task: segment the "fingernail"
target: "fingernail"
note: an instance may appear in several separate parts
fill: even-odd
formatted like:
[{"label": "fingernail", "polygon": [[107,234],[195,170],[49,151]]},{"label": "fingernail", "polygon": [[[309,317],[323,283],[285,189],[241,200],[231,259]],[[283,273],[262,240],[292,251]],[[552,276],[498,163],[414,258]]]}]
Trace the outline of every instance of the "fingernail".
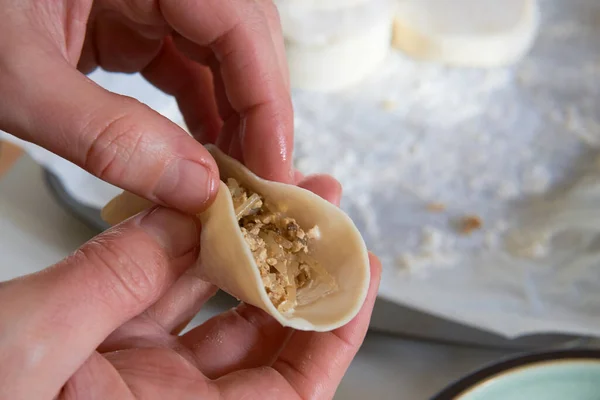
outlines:
[{"label": "fingernail", "polygon": [[180,159],[168,166],[160,179],[156,192],[157,197],[167,204],[192,213],[195,213],[203,210],[207,202],[211,199],[212,195],[216,190],[216,178],[210,169],[199,163],[184,159]]},{"label": "fingernail", "polygon": [[192,250],[198,245],[199,239],[199,224],[196,218],[168,208],[161,207],[157,207],[150,210],[145,214],[140,215],[139,225],[143,228],[146,233],[159,243],[171,258],[176,258],[185,254]]}]

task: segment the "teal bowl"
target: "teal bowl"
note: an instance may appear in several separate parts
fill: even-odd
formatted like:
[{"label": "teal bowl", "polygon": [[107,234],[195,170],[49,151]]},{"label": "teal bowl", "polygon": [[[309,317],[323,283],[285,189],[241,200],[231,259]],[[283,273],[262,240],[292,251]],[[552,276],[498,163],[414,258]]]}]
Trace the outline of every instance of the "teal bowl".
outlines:
[{"label": "teal bowl", "polygon": [[461,379],[451,385],[435,396],[432,400],[600,400],[600,350],[579,349],[581,350],[567,350],[530,354],[506,360],[484,368]]}]

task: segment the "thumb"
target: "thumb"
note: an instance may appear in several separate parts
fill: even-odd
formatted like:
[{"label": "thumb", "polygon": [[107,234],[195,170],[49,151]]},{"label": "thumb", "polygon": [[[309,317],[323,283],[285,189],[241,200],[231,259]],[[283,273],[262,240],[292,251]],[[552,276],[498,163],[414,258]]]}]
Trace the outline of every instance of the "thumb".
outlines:
[{"label": "thumb", "polygon": [[[0,364],[11,366],[0,370],[0,398],[51,398],[112,331],[153,304],[180,275],[194,263],[198,254],[199,236],[199,223],[196,218],[170,209],[158,207],[144,212],[109,230],[88,242],[71,256],[42,272],[4,283],[0,288],[0,303],[8,306],[0,308]],[[37,382],[31,386],[32,378]]]},{"label": "thumb", "polygon": [[2,93],[0,100],[0,128],[21,138],[39,145],[73,162],[101,179],[146,198],[154,203],[169,206],[191,213],[202,211],[212,199],[218,188],[218,169],[208,151],[178,126],[135,99],[115,94],[103,89],[79,72],[61,57],[39,54],[32,50],[15,54],[12,58],[0,62],[0,86]]}]

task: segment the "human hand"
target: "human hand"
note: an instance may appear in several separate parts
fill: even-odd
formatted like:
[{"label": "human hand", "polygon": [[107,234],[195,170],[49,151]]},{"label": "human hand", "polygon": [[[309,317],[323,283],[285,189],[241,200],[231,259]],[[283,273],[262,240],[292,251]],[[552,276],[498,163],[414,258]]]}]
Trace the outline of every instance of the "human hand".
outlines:
[{"label": "human hand", "polygon": [[[323,333],[296,331],[283,327],[262,310],[243,304],[211,319],[183,335],[178,334],[200,308],[216,291],[215,287],[199,279],[190,268],[198,257],[199,225],[195,218],[169,209],[158,207],[142,213],[107,231],[86,244],[71,256],[44,271],[0,284],[0,398],[15,399],[160,399],[327,399],[332,397],[343,375],[361,344],[367,330],[380,279],[380,263],[371,256],[371,282],[367,298],[359,314],[347,325],[334,331]],[[326,176],[315,176],[302,180],[299,185],[338,205],[342,190],[336,181]]]},{"label": "human hand", "polygon": [[83,75],[99,66],[109,71],[140,72],[154,85],[175,97],[193,136],[202,143],[214,142],[226,152],[242,161],[258,175],[271,180],[290,181],[293,122],[287,67],[277,10],[270,0],[95,0],[0,0],[0,129],[37,144],[75,163],[100,178],[159,204],[194,213],[202,211],[218,189],[218,170],[210,154],[181,128],[135,100],[106,91]]}]

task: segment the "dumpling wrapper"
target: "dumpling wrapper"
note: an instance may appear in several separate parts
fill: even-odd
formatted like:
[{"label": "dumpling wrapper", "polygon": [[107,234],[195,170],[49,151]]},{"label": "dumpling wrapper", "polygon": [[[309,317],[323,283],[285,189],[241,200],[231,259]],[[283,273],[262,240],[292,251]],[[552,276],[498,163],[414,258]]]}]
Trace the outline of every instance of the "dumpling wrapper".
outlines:
[{"label": "dumpling wrapper", "polygon": [[[263,309],[284,326],[300,330],[329,331],[344,325],[356,316],[366,297],[370,279],[370,272],[367,248],[358,230],[352,221],[342,210],[313,193],[293,185],[267,181],[257,176],[236,160],[226,155],[214,146],[208,145],[208,149],[216,160],[222,179],[233,178],[242,185],[266,199],[270,205],[287,216],[295,219],[304,230],[317,226],[320,233],[319,238],[309,241],[310,255],[333,277],[337,285],[337,290],[305,305],[300,305],[285,313],[281,313],[272,303],[268,296],[252,253],[243,236],[237,220],[231,195],[227,185],[222,181],[215,200],[207,210],[199,215],[202,223],[201,250],[196,266],[199,270],[199,276],[242,301]],[[123,192],[104,207],[102,217],[111,224],[116,224],[150,207],[152,203],[128,192]]]}]

